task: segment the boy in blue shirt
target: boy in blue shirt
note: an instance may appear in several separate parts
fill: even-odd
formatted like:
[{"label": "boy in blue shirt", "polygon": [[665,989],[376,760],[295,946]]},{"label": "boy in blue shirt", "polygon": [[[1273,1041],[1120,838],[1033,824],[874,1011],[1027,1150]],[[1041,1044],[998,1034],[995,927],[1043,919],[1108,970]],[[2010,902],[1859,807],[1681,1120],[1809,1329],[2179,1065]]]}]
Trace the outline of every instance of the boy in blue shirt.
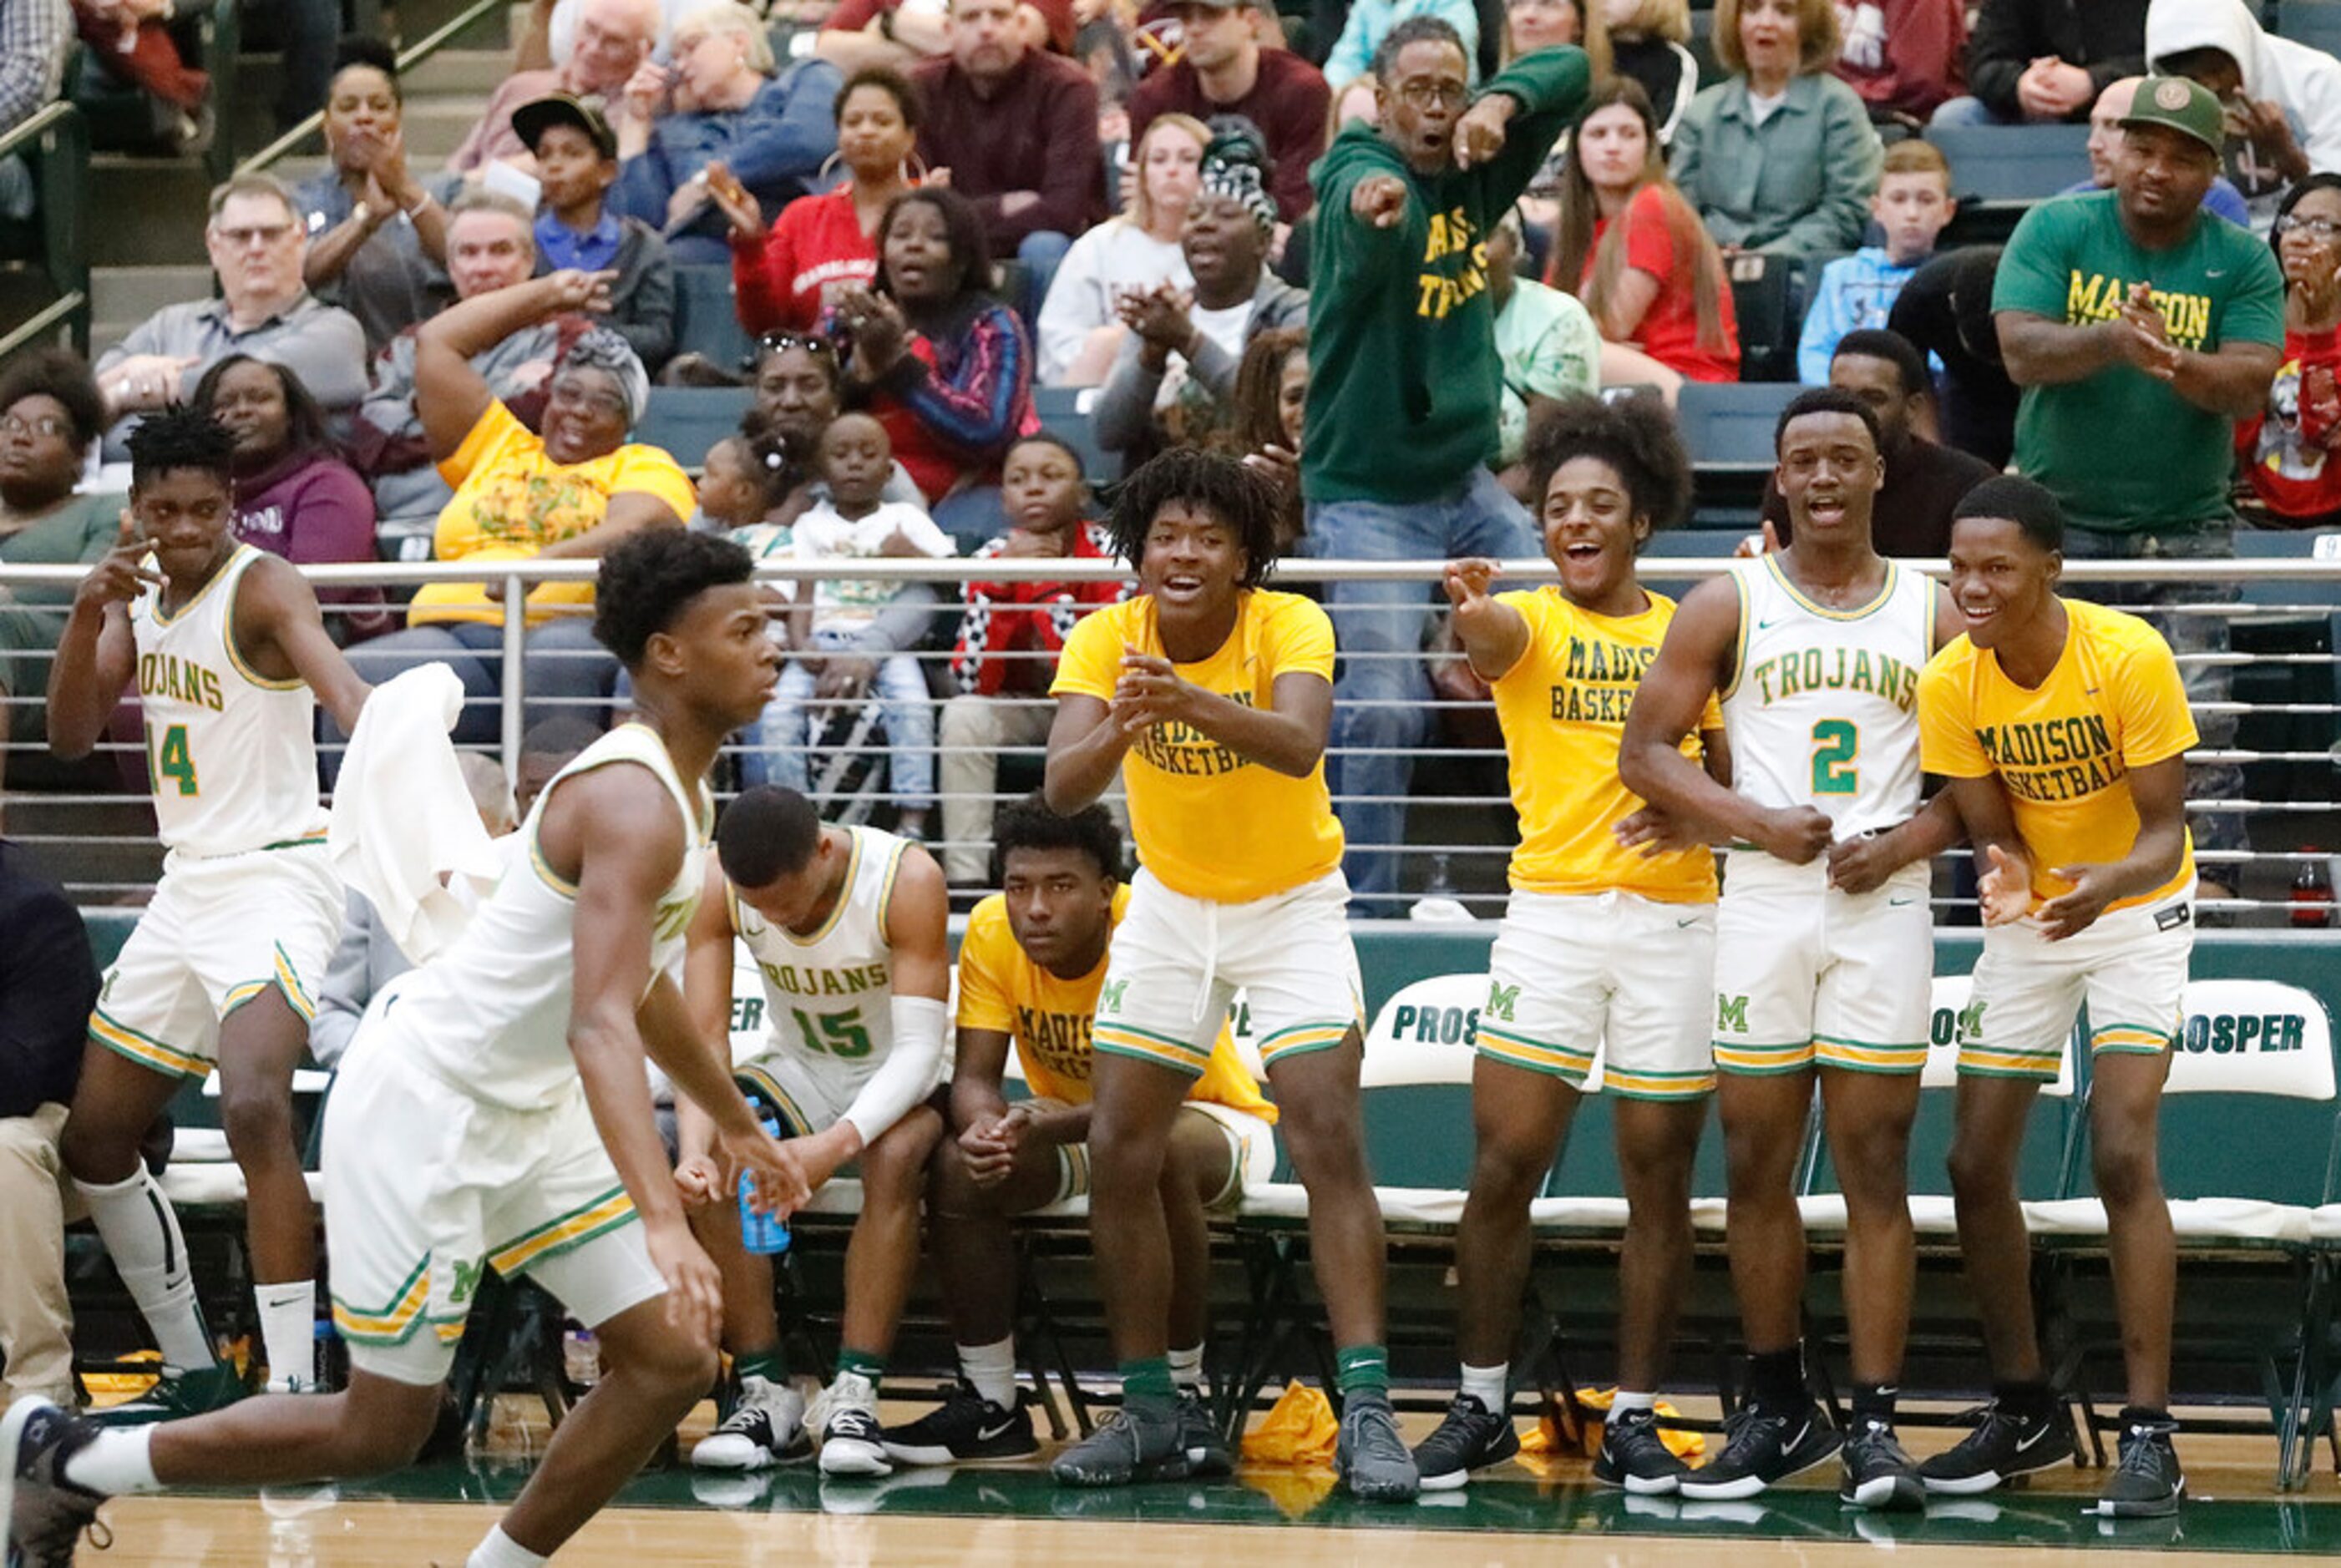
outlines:
[{"label": "boy in blue shirt", "polygon": [[1849,331],[1885,327],[1895,298],[1913,273],[1933,256],[1938,236],[1956,213],[1949,166],[1938,148],[1915,138],[1887,148],[1879,187],[1871,203],[1872,216],[1886,236],[1883,246],[1868,246],[1828,264],[1816,285],[1798,342],[1798,380],[1808,384],[1827,385],[1837,343]]}]

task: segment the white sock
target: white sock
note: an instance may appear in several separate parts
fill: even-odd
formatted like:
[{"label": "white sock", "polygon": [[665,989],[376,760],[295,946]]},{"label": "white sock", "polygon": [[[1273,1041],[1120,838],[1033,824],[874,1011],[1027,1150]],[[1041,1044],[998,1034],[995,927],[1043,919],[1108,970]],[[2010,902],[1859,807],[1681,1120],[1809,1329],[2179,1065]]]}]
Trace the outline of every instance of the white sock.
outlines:
[{"label": "white sock", "polygon": [[69,1458],[63,1468],[65,1480],[107,1496],[156,1493],[163,1489],[152,1467],[150,1450],[155,1425],[108,1428],[95,1434],[91,1442]]},{"label": "white sock", "polygon": [[539,1568],[550,1561],[550,1557],[529,1551],[516,1543],[498,1526],[492,1530],[467,1559],[466,1568]]},{"label": "white sock", "polygon": [[1177,1389],[1200,1391],[1203,1384],[1202,1365],[1204,1347],[1200,1345],[1186,1349],[1173,1348],[1169,1351],[1167,1357],[1173,1384]]},{"label": "white sock", "polygon": [[1460,1369],[1460,1392],[1476,1398],[1484,1409],[1491,1413],[1500,1413],[1508,1409],[1509,1398],[1508,1392],[1509,1363],[1502,1363],[1489,1366],[1474,1366],[1465,1363]]},{"label": "white sock", "polygon": [[977,1345],[961,1345],[956,1347],[962,1375],[986,1401],[1004,1411],[1013,1411],[1016,1404],[1016,1373],[1013,1335],[991,1344]]},{"label": "white sock", "polygon": [[316,1384],[315,1345],[315,1288],[314,1279],[254,1285],[262,1331],[264,1356],[272,1382],[282,1383],[293,1380],[308,1388]]},{"label": "white sock", "polygon": [[184,1240],[173,1208],[143,1165],[127,1179],[110,1185],[75,1184],[125,1285],[154,1336],[166,1366],[191,1372],[211,1367],[217,1358],[196,1300]]},{"label": "white sock", "polygon": [[1657,1396],[1649,1392],[1629,1393],[1620,1388],[1612,1398],[1609,1413],[1612,1416],[1619,1416],[1635,1411],[1654,1409]]}]

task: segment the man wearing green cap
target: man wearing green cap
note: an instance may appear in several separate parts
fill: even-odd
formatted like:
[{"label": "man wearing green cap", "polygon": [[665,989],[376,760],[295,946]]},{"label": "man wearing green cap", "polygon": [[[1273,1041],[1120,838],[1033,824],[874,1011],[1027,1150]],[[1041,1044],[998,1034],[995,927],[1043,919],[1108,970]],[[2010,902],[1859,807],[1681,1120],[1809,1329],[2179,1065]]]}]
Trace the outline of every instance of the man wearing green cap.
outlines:
[{"label": "man wearing green cap", "polygon": [[[2225,132],[2219,100],[2203,86],[2179,76],[2143,78],[2122,122],[2111,191],[2048,202],[2025,216],[2002,255],[1992,301],[2008,376],[2022,389],[2015,454],[2017,469],[2051,491],[2068,520],[2065,554],[2070,559],[2169,560],[2174,565],[2157,581],[2090,585],[2086,596],[2143,613],[2178,654],[2204,749],[2216,752],[2233,746],[2236,717],[2205,708],[2227,700],[2232,677],[2226,665],[2189,656],[2226,653],[2229,624],[2222,614],[2170,614],[2163,607],[2234,598],[2235,587],[2191,581],[2183,561],[2233,556],[2229,484],[2234,421],[2262,407],[2281,356],[2285,285],[2269,249],[2245,230],[2200,212],[2201,199],[2218,173]],[[2244,780],[2232,763],[2188,766],[2190,799],[2235,799]],[[2195,819],[2196,845],[2205,852],[2246,849],[2241,819],[2223,811]],[[2207,854],[2199,894],[2206,902],[2226,898],[2218,857]]]}]

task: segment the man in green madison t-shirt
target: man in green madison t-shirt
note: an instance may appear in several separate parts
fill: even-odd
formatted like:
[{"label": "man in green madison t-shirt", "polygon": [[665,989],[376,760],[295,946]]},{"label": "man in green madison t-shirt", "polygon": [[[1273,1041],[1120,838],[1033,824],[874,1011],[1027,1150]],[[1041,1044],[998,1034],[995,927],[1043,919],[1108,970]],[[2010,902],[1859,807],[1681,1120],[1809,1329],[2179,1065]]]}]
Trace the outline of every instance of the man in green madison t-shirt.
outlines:
[{"label": "man in green madison t-shirt", "polygon": [[[1310,377],[1300,464],[1311,554],[1340,560],[1442,561],[1462,556],[1535,556],[1540,532],[1488,469],[1498,454],[1501,369],[1485,247],[1495,224],[1522,194],[1588,94],[1591,72],[1582,50],[1561,46],[1523,55],[1472,94],[1464,44],[1444,20],[1420,15],[1392,26],[1373,56],[1379,126],[1350,123],[1310,172],[1316,198],[1310,286]],[[1413,749],[1429,738],[1431,691],[1420,654],[1434,594],[1429,578],[1412,582],[1339,582],[1327,596],[1341,654],[1328,761],[1349,848],[1344,865],[1360,913],[1393,914]]]},{"label": "man in green madison t-shirt", "polygon": [[[2158,607],[2234,599],[2236,586],[2190,581],[2185,561],[2233,555],[2229,499],[2234,421],[2263,406],[2283,347],[2285,285],[2270,250],[2242,228],[2200,210],[2201,198],[2217,174],[2225,132],[2218,99],[2186,78],[2153,75],[2141,82],[2121,130],[2111,191],[2057,199],[2032,210],[2019,224],[2001,257],[1992,303],[2007,374],[2023,390],[2017,427],[2016,468],[2053,492],[2068,519],[2064,553],[2073,559],[2171,560],[2171,570],[2151,581],[2091,585],[2084,595],[2143,612],[2179,654],[2204,749],[2230,749],[2236,718],[2203,708],[2229,699],[2228,668],[2188,660],[2187,655],[2226,652],[2229,625],[2224,615],[2157,613]],[[2236,798],[2244,780],[2234,764],[2189,766],[2187,793],[2194,799]],[[2241,819],[2223,812],[2194,820],[2197,849],[2246,849]],[[2227,892],[2207,866],[2200,896],[2217,899]]]}]

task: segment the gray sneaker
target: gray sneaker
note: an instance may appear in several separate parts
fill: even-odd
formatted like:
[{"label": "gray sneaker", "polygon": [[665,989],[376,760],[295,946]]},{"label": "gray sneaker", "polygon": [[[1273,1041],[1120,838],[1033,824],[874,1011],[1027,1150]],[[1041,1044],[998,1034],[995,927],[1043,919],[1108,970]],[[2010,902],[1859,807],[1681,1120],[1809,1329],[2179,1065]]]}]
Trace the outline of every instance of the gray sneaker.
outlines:
[{"label": "gray sneaker", "polygon": [[1143,1482],[1183,1480],[1190,1471],[1177,1404],[1139,1404],[1112,1412],[1087,1436],[1061,1452],[1051,1465],[1052,1476],[1061,1484],[1088,1487],[1113,1487]]},{"label": "gray sneaker", "polygon": [[1337,1450],[1337,1465],[1353,1495],[1369,1502],[1412,1502],[1420,1486],[1418,1464],[1399,1434],[1387,1394],[1360,1394],[1348,1396],[1342,1412]]},{"label": "gray sneaker", "polygon": [[39,1398],[30,1396],[17,1400],[0,1420],[0,1521],[4,1521],[7,1568],[70,1568],[85,1529],[102,1550],[112,1539],[97,1517],[103,1497],[65,1479],[65,1465],[99,1430],[95,1424]]}]

